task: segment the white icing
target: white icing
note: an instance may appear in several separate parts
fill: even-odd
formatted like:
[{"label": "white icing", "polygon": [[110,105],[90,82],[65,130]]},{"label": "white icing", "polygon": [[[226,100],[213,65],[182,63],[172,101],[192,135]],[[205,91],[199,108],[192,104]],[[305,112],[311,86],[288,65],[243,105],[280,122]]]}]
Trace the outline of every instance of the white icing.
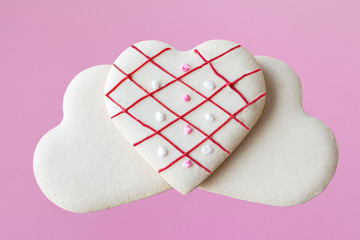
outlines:
[{"label": "white icing", "polygon": [[208,113],[207,112],[204,116],[205,119],[210,122],[214,121],[214,117],[210,114]]},{"label": "white icing", "polygon": [[152,88],[155,90],[160,88],[160,82],[155,80],[151,82]]},{"label": "white icing", "polygon": [[168,152],[167,151],[164,147],[159,147],[158,150],[158,155],[159,157],[163,157],[167,155]]},{"label": "white icing", "polygon": [[165,115],[164,114],[160,112],[156,112],[155,116],[156,120],[156,121],[160,122],[164,120],[165,119]]},{"label": "white icing", "polygon": [[209,81],[205,81],[203,84],[203,86],[209,90],[213,90],[215,87],[213,83]]},{"label": "white icing", "polygon": [[205,155],[207,155],[211,153],[213,149],[212,148],[210,145],[206,145],[206,146],[202,148],[202,153]]}]

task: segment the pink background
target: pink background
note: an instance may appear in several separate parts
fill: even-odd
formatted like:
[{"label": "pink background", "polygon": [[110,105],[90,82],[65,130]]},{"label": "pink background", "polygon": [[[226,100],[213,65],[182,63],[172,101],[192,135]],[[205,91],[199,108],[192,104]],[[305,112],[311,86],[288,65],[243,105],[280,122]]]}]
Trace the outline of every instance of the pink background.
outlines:
[{"label": "pink background", "polygon": [[[360,47],[359,18],[360,5],[357,0],[283,1],[209,1],[158,1],[117,0],[111,1],[29,1],[1,0],[0,5],[1,116],[0,219],[0,239],[217,239],[360,239],[360,187],[359,120],[359,63]],[[197,190],[187,196],[183,196],[172,190],[156,196],[108,210],[86,214],[76,214],[65,211],[52,204],[41,192],[36,183],[32,169],[33,152],[40,137],[62,120],[62,99],[67,86],[76,74],[86,68],[100,64],[110,64],[130,44],[141,40],[154,39],[165,41],[182,50],[187,50],[204,41],[215,38],[222,38],[240,43],[254,54],[270,56],[283,60],[292,66],[300,76],[303,87],[304,107],[308,113],[324,121],[334,132],[339,145],[340,155],[337,172],[328,187],[320,196],[300,206],[280,208],[241,201]]]}]

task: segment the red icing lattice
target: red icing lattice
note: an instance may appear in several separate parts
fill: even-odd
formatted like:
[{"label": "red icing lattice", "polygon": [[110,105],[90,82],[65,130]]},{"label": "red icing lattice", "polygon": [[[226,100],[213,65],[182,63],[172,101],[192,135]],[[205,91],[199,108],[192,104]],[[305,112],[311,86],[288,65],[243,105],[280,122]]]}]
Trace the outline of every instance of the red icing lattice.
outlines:
[{"label": "red icing lattice", "polygon": [[[247,130],[251,130],[246,125],[236,118],[236,115],[246,108],[254,103],[266,95],[265,92],[260,95],[250,102],[233,86],[242,79],[257,72],[261,71],[261,69],[257,69],[242,75],[237,79],[231,82],[227,80],[224,76],[217,72],[212,63],[215,60],[240,47],[240,44],[219,55],[207,61],[197,49],[193,50],[205,63],[191,69],[178,77],[175,76],[153,61],[157,57],[166,51],[170,50],[172,48],[166,48],[155,55],[151,57],[148,56],[133,44],[131,47],[144,56],[147,60],[129,74],[126,73],[113,63],[113,66],[126,76],[118,82],[106,95],[111,101],[121,108],[120,112],[110,118],[114,118],[123,113],[125,113],[144,127],[152,131],[153,133],[132,145],[136,146],[156,135],[161,137],[181,153],[181,155],[166,166],[158,170],[159,173],[165,170],[184,157],[191,159],[194,163],[208,172],[208,174],[212,172],[190,156],[188,155],[207,140],[211,141],[223,151],[230,155],[230,152],[212,138],[213,135],[232,119],[233,119],[241,125]],[[155,93],[162,90],[175,82],[179,82],[187,87],[205,99],[196,106],[183,114],[179,115],[172,110],[154,96]],[[130,113],[129,110],[141,101],[148,97],[150,97],[177,117],[177,118],[167,124],[158,130],[154,129],[137,118]],[[192,123],[185,119],[184,117],[192,112],[206,102],[209,102],[220,109],[229,116],[227,120],[222,123],[219,127],[209,134],[207,134]],[[182,150],[162,134],[161,133],[162,131],[170,126],[179,120],[182,120],[204,135],[204,139],[186,152]],[[195,71],[205,66],[205,65],[209,65],[214,73],[226,83],[208,97],[205,96],[182,80],[182,78]],[[148,63],[152,64],[165,73],[173,78],[173,80],[156,90],[149,92],[130,77],[142,67]],[[126,80],[127,78],[143,91],[147,94],[135,101],[126,108],[123,107],[109,95]],[[227,86],[229,86],[234,92],[240,96],[245,103],[245,105],[232,114],[216,103],[212,101],[212,98]]]}]

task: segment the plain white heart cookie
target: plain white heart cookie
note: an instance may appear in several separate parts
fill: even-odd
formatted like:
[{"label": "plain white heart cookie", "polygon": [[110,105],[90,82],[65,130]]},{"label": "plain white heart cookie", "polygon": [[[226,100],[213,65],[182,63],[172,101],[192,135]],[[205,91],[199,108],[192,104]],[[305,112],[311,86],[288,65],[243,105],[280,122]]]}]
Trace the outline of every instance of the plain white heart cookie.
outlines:
[{"label": "plain white heart cookie", "polygon": [[201,44],[192,50],[185,52],[178,51],[165,43],[157,41],[146,41],[135,44],[124,51],[115,62],[109,72],[105,86],[105,101],[110,117],[125,137],[148,163],[175,189],[184,194],[189,193],[219,167],[222,163],[238,146],[258,120],[265,104],[265,80],[259,65],[253,56],[245,49],[236,43],[220,40],[213,40]]},{"label": "plain white heart cookie", "polygon": [[269,57],[255,56],[263,70],[266,81],[267,91],[266,103],[261,117],[256,125],[249,135],[218,170],[198,187],[204,190],[248,201],[280,206],[289,206],[303,203],[313,198],[323,191],[334,175],[338,160],[338,149],[336,140],[331,130],[321,121],[306,114],[302,105],[302,92],[300,80],[296,74],[285,62]]}]

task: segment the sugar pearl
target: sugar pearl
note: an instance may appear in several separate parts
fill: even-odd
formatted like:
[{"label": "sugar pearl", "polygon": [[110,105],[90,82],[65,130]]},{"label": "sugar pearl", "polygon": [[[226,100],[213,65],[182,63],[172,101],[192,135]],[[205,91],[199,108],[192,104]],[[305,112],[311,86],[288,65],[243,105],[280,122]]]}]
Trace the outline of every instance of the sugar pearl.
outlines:
[{"label": "sugar pearl", "polygon": [[207,112],[204,116],[205,119],[210,122],[214,121],[214,117],[210,114],[208,113]]},{"label": "sugar pearl", "polygon": [[191,67],[187,64],[182,64],[180,67],[180,68],[183,72],[187,72]]},{"label": "sugar pearl", "polygon": [[192,165],[191,161],[189,160],[187,160],[181,165],[185,168],[190,168]]},{"label": "sugar pearl", "polygon": [[156,120],[156,121],[160,122],[164,120],[165,119],[165,115],[164,114],[160,112],[156,112],[155,116]]},{"label": "sugar pearl", "polygon": [[188,94],[184,94],[182,97],[182,100],[185,102],[189,102],[190,100],[190,96]]},{"label": "sugar pearl", "polygon": [[191,133],[192,129],[189,125],[185,125],[184,128],[185,135],[186,133],[187,135]]},{"label": "sugar pearl", "polygon": [[206,146],[202,148],[202,153],[205,155],[207,155],[211,153],[212,151],[212,149],[210,145],[206,145]]},{"label": "sugar pearl", "polygon": [[151,82],[152,88],[155,90],[160,88],[160,82],[155,80]]},{"label": "sugar pearl", "polygon": [[165,157],[163,156],[167,155],[168,152],[167,151],[164,147],[159,147],[158,150],[158,156],[161,157]]},{"label": "sugar pearl", "polygon": [[205,81],[203,84],[204,87],[209,90],[213,90],[215,87],[213,83],[209,81]]}]

